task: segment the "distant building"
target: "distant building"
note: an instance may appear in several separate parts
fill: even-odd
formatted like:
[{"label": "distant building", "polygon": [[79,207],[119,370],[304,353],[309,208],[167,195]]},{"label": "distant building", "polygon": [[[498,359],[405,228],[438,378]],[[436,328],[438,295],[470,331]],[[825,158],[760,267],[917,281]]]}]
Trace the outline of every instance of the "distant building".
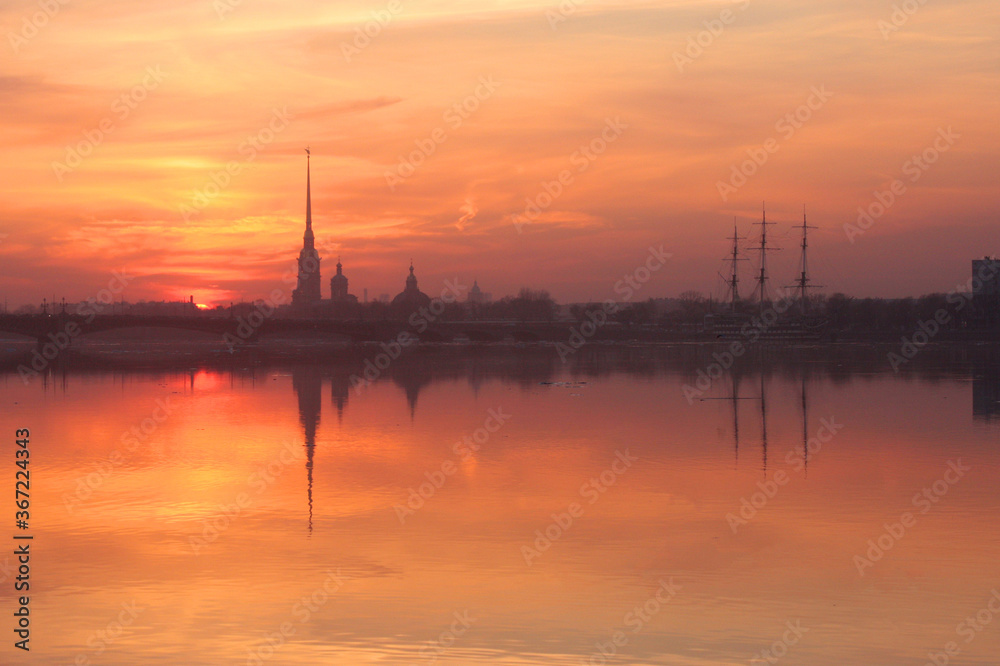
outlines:
[{"label": "distant building", "polygon": [[391,309],[398,314],[405,315],[415,311],[430,304],[430,298],[418,289],[417,280],[414,274],[414,268],[411,261],[409,269],[409,275],[406,279],[405,288],[392,301],[390,305]]},{"label": "distant building", "polygon": [[976,315],[980,322],[988,326],[1000,326],[1000,258],[987,256],[982,259],[972,260],[972,267],[973,303]]},{"label": "distant building", "polygon": [[[191,298],[187,301],[139,301],[135,303],[117,302],[99,309],[94,303],[84,301],[77,304],[66,304],[65,311],[69,313],[122,314],[163,317],[190,317],[202,314]],[[53,311],[51,304],[47,310]]]},{"label": "distant building", "polygon": [[357,297],[348,293],[348,279],[343,274],[339,257],[336,266],[336,275],[332,277],[330,281],[331,293],[331,300],[336,303],[355,303],[358,301]]},{"label": "distant building", "polygon": [[467,303],[472,304],[483,304],[491,302],[492,298],[490,293],[482,292],[475,279],[474,283],[467,297]]},{"label": "distant building", "polygon": [[320,258],[315,247],[315,240],[312,226],[311,211],[310,154],[307,148],[307,193],[306,226],[303,246],[298,258],[298,276],[297,287],[292,294],[292,305],[298,309],[310,308],[320,303],[322,299],[321,290]]}]

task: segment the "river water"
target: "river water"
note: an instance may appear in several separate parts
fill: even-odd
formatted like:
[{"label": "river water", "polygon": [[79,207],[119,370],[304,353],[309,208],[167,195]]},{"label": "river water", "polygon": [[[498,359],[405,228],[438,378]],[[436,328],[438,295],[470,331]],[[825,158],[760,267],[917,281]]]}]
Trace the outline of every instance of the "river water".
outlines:
[{"label": "river water", "polygon": [[[1000,537],[996,528],[1000,507],[1000,385],[995,367],[946,359],[920,371],[893,372],[885,363],[780,352],[722,369],[705,350],[635,348],[588,352],[564,364],[551,349],[419,352],[393,362],[369,385],[351,386],[361,362],[64,370],[24,382],[13,371],[2,376],[4,451],[13,496],[15,428],[31,429],[31,653],[13,649],[12,616],[6,612],[2,663],[133,664],[914,664],[934,663],[997,664],[1000,649]],[[3,608],[14,608],[12,554],[0,556]]]}]

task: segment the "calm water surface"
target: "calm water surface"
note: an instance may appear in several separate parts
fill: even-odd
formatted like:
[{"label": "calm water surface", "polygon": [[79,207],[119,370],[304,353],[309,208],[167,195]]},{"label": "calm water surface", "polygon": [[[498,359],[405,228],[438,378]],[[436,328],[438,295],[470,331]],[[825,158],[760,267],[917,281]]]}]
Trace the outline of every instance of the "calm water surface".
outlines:
[{"label": "calm water surface", "polygon": [[[565,366],[551,353],[483,359],[452,357],[402,360],[367,388],[351,389],[358,363],[256,368],[69,372],[25,385],[12,373],[1,384],[4,430],[32,429],[32,658],[12,649],[8,616],[2,663],[103,664],[751,664],[780,656],[788,664],[923,664],[954,641],[953,664],[996,664],[1000,658],[1000,622],[968,625],[965,618],[993,619],[988,603],[1000,587],[999,484],[1000,407],[996,372],[947,364],[925,374],[857,370],[841,363],[760,362],[724,374],[688,403],[683,387],[696,382],[699,361],[676,363],[639,349],[605,363],[599,355]],[[0,596],[10,609],[13,595],[6,567]]]}]

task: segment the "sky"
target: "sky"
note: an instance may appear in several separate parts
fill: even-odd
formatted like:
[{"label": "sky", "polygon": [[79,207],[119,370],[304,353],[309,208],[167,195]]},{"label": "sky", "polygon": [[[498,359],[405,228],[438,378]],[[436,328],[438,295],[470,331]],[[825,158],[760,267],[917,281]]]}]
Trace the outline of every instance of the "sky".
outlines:
[{"label": "sky", "polygon": [[[615,284],[645,265],[652,246],[671,255],[632,298],[669,297],[690,289],[719,296],[734,223],[752,247],[764,204],[777,252],[769,259],[774,285],[790,284],[797,271],[803,207],[808,215],[811,271],[823,291],[886,298],[955,290],[969,280],[971,259],[1000,254],[998,160],[1000,156],[1000,6],[993,0],[668,1],[372,0],[345,2],[246,0],[11,0],[0,7],[0,291],[11,305],[94,297],[122,272],[129,277],[124,300],[186,299],[210,305],[291,292],[287,278],[303,241],[307,145],[311,150],[312,209],[326,297],[338,255],[353,293],[373,297],[401,292],[411,258],[422,290],[435,297],[450,279],[503,297],[525,286],[547,289],[560,302],[617,298]],[[752,261],[743,265],[748,291]]]}]

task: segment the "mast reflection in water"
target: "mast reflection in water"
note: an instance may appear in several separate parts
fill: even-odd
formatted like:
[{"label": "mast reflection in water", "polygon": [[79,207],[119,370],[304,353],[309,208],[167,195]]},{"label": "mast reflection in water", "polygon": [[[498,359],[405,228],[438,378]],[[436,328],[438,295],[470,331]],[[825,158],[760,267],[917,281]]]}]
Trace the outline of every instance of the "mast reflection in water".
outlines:
[{"label": "mast reflection in water", "polygon": [[[349,362],[245,370],[147,371],[72,371],[27,388],[11,373],[0,389],[18,421],[32,424],[40,482],[32,486],[39,587],[32,589],[32,613],[52,629],[33,637],[32,663],[71,663],[80,654],[103,663],[241,663],[269,648],[281,664],[424,663],[430,653],[446,664],[580,664],[622,629],[629,640],[618,648],[619,663],[670,664],[744,663],[780,638],[788,621],[809,629],[789,653],[789,664],[915,664],[954,638],[955,625],[987,602],[1000,574],[1000,539],[992,528],[1000,501],[997,427],[989,398],[996,379],[982,368],[934,363],[905,375],[871,372],[870,358],[782,355],[747,358],[690,405],[681,390],[712,357],[689,349],[637,347],[613,350],[583,349],[565,366],[551,350],[439,353],[400,358],[372,385],[355,390],[350,379],[359,364]],[[853,563],[903,511],[915,511],[911,500],[959,460],[971,470],[863,575]],[[117,465],[109,464],[121,438],[168,398],[173,412]],[[81,647],[133,600],[143,611],[100,655]],[[620,452],[639,459],[589,504],[580,489],[607,470]],[[736,531],[725,519],[780,474],[788,480]],[[963,650],[964,663],[989,663],[1000,650],[1000,633],[985,631]],[[634,632],[624,619],[672,580],[679,590]],[[455,447],[482,427],[492,408],[512,416],[476,450]],[[304,452],[260,490],[248,481],[282,456],[286,445]],[[528,566],[521,552],[549,530],[555,537]],[[549,527],[575,501],[584,511],[556,533]],[[84,498],[67,502],[98,468],[105,473]],[[844,425],[814,452],[824,420]],[[423,485],[422,503],[402,519],[397,511]],[[440,642],[458,616],[468,621],[461,634]],[[321,418],[326,399],[337,418]],[[250,501],[231,512],[242,493]],[[326,590],[331,575],[344,583]]]}]

